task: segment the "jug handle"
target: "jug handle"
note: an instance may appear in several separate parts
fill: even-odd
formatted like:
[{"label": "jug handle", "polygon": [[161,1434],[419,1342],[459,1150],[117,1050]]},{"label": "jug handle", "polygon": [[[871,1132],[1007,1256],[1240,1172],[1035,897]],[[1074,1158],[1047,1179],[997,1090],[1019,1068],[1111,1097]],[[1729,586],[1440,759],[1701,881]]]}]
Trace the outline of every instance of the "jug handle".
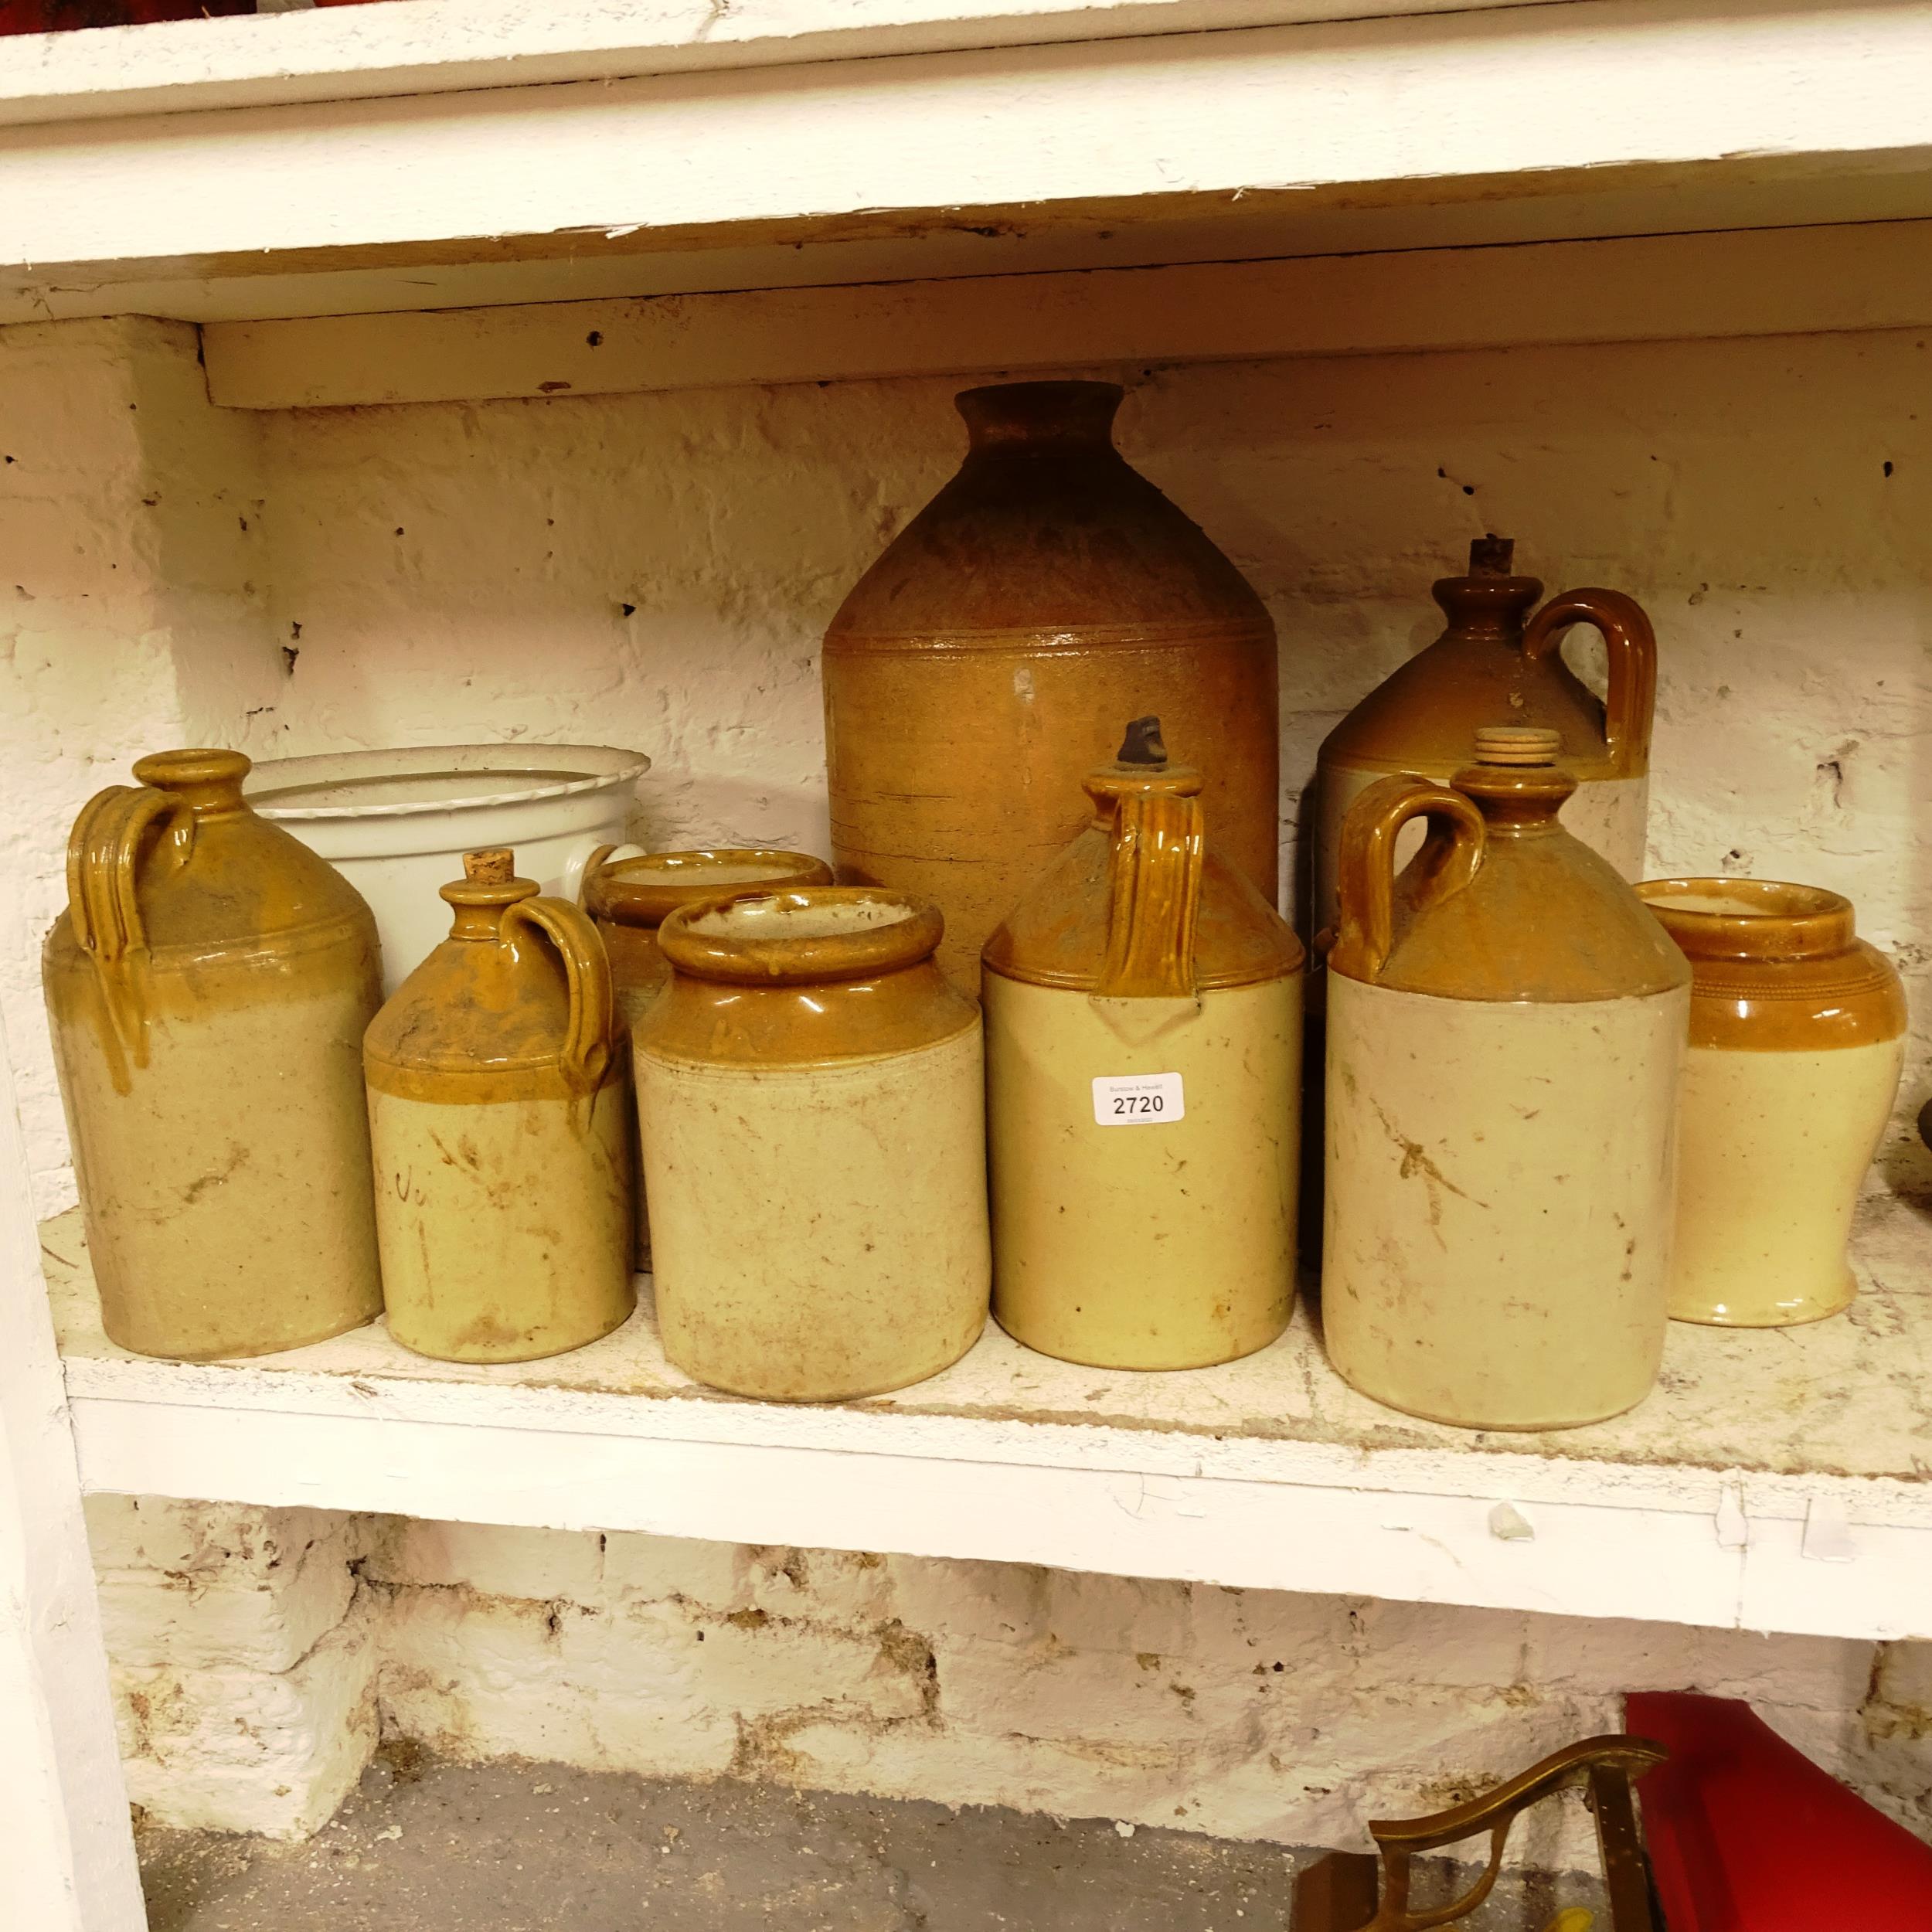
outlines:
[{"label": "jug handle", "polygon": [[592,922],[578,907],[563,900],[539,896],[517,901],[505,909],[501,927],[502,944],[511,944],[526,927],[541,934],[556,951],[565,968],[569,996],[569,1022],[560,1063],[566,1083],[579,1095],[592,1093],[601,1084],[611,1063],[614,1023],[614,999],[608,956]]},{"label": "jug handle", "polygon": [[1606,640],[1608,674],[1605,708],[1605,731],[1611,766],[1618,776],[1638,776],[1648,764],[1657,683],[1656,645],[1653,627],[1641,606],[1625,594],[1602,588],[1580,588],[1554,597],[1533,615],[1524,630],[1522,648],[1526,658],[1534,661],[1559,652],[1564,632],[1579,622],[1594,625]]},{"label": "jug handle", "polygon": [[137,890],[138,862],[151,828],[168,820],[168,854],[176,869],[188,861],[194,844],[195,818],[179,801],[155,787],[111,787],[94,795],[78,814],[70,835],[66,863],[70,920],[75,941],[96,968],[113,1037],[115,1086],[124,1092],[124,1058],[138,1067],[147,1065],[145,1015],[131,975],[147,954],[148,942]]},{"label": "jug handle", "polygon": [[1198,797],[1168,793],[1129,793],[1118,799],[1113,825],[1109,867],[1110,904],[1105,958],[1094,992],[1098,997],[1195,997],[1194,956],[1204,853],[1203,819]]},{"label": "jug handle", "polygon": [[1468,886],[1481,863],[1486,847],[1486,828],[1478,809],[1468,797],[1450,787],[1410,775],[1382,778],[1358,796],[1343,820],[1338,868],[1338,930],[1328,963],[1344,975],[1372,984],[1379,978],[1393,947],[1396,845],[1402,828],[1419,815],[1430,821],[1424,843],[1404,872],[1417,881],[1412,901],[1418,911],[1439,904]]}]

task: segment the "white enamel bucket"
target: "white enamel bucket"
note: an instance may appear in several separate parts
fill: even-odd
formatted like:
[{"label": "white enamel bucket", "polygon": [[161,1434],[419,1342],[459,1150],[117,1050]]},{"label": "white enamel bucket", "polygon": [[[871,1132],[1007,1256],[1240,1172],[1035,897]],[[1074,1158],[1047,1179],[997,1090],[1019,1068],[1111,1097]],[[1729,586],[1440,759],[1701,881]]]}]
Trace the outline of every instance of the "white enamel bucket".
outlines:
[{"label": "white enamel bucket", "polygon": [[586,863],[600,848],[615,846],[630,856],[641,849],[624,846],[636,782],[651,762],[636,750],[599,747],[495,743],[356,751],[265,761],[255,766],[243,785],[250,806],[337,867],[369,903],[380,935],[386,996],[447,934],[451,916],[437,889],[463,875],[462,854],[485,847],[512,847],[519,876],[536,879],[545,893],[576,901]]}]

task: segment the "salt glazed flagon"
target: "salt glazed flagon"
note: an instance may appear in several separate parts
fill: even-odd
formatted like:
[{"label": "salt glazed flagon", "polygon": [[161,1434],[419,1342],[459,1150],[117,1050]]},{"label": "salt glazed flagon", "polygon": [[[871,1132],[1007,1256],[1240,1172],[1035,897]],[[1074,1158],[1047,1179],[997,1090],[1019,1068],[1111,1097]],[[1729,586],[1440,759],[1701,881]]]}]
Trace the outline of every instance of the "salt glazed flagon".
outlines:
[{"label": "salt glazed flagon", "polygon": [[[1556,762],[1558,734],[1532,726],[1479,729],[1474,759],[1447,785],[1413,777],[1383,779],[1355,799],[1345,822],[1339,857],[1339,932],[1328,959],[1326,1195],[1322,1313],[1330,1358],[1354,1387],[1391,1406],[1439,1421],[1485,1429],[1549,1429],[1602,1420],[1634,1406],[1654,1385],[1667,1328],[1678,1095],[1689,1020],[1690,969],[1631,886],[1558,821],[1576,782]],[[1403,828],[1418,817],[1427,823],[1423,849],[1399,875],[1393,859]]]},{"label": "salt glazed flagon", "polygon": [[986,1320],[989,1273],[981,1025],[979,1009],[934,964],[944,920],[930,903],[883,888],[821,887],[738,893],[678,909],[658,929],[672,980],[638,1025],[635,1061],[659,1323],[667,1356],[696,1379],[736,1393],[773,1400],[832,1400],[882,1393],[937,1373],[971,1347]]},{"label": "salt glazed flagon", "polygon": [[241,793],[250,760],[233,750],[192,749],[153,753],[135,764],[136,787],[113,787],[90,799],[74,823],[68,855],[69,902],[44,947],[44,981],[94,1275],[109,1338],[137,1353],[195,1360],[258,1354],[313,1342],[372,1321],[382,1307],[359,1056],[362,1034],[380,999],[377,930],[367,905],[332,867],[250,810]]},{"label": "salt glazed flagon", "polygon": [[405,980],[369,1029],[364,1049],[384,1288],[390,1332],[406,1347],[433,1358],[478,1363],[526,1361],[583,1346],[619,1326],[632,1310],[634,1133],[627,1036],[614,1003],[608,958],[587,916],[566,901],[541,896],[535,881],[516,876],[509,849],[466,854],[464,877],[440,889],[454,915],[449,934]]},{"label": "salt glazed flagon", "polygon": [[986,1015],[996,1318],[1019,1340],[1050,1355],[1097,1366],[1151,1369],[1205,1366],[1253,1352],[1281,1333],[1293,1305],[1303,952],[1293,933],[1247,877],[1218,854],[1201,770],[1168,760],[1158,719],[1131,724],[1117,758],[1085,776],[1090,822],[1043,872],[985,947],[982,990]]},{"label": "salt glazed flagon", "polygon": [[1278,682],[1274,624],[1257,594],[1199,527],[1121,458],[1111,437],[1122,391],[1108,383],[1060,382],[995,385],[959,396],[970,443],[962,468],[866,571],[831,621],[822,657],[833,857],[841,879],[928,896],[946,915],[940,964],[960,985],[975,992],[984,941],[1086,821],[1082,780],[1112,753],[1122,719],[1155,713],[1206,774],[1203,800],[1225,855],[1272,902],[1276,894],[1278,842]]},{"label": "salt glazed flagon", "polygon": [[1904,1057],[1906,1008],[1899,975],[1883,954],[1856,936],[1853,908],[1840,894],[1805,885],[1732,877],[1646,881],[1639,893],[1690,961],[1692,978],[1689,1061],[1680,1108],[1680,1170],[1670,1311],[1679,1320],[1733,1326],[1782,1326],[1819,1319],[1849,1307],[1856,1291],[1845,1248],[1858,1198],[1896,1095]]},{"label": "salt glazed flagon", "polygon": [[[1465,762],[1474,731],[1500,721],[1557,730],[1575,789],[1562,815],[1565,828],[1601,854],[1627,881],[1640,878],[1643,868],[1651,742],[1657,675],[1655,633],[1644,610],[1624,593],[1584,587],[1561,593],[1537,607],[1542,583],[1512,572],[1513,540],[1489,536],[1471,543],[1468,574],[1438,580],[1432,593],[1448,621],[1439,637],[1383,681],[1328,734],[1318,753],[1314,930],[1331,927],[1335,914],[1336,869],[1345,817],[1355,797],[1384,777],[1411,774],[1446,784]],[[1580,624],[1600,631],[1607,649],[1607,693],[1600,702],[1563,662],[1560,649],[1567,631]]]}]

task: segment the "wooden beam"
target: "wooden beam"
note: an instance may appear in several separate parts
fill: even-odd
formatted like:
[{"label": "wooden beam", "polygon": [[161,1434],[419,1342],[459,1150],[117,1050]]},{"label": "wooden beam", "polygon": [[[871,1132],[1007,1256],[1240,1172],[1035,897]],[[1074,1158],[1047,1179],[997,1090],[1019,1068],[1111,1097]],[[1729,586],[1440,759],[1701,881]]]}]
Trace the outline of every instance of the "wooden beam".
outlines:
[{"label": "wooden beam", "polygon": [[1519,345],[1838,332],[1932,325],[1932,220],[809,288],[207,325],[203,341],[211,393],[216,403],[251,410],[485,400],[1132,363],[1436,351]]}]

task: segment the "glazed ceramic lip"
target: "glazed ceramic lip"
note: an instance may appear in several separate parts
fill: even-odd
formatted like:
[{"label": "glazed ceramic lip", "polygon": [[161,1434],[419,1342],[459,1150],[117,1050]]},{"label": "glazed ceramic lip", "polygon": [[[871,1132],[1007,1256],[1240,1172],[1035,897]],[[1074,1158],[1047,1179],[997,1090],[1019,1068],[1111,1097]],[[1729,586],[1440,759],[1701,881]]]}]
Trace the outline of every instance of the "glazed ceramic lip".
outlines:
[{"label": "glazed ceramic lip", "polygon": [[633,782],[650,769],[651,760],[641,753],[609,747],[512,743],[400,748],[271,760],[256,768],[248,801],[260,816],[280,822],[406,818],[593,792]]},{"label": "glazed ceramic lip", "polygon": [[825,886],[832,884],[832,870],[824,862],[809,854],[781,849],[714,848],[658,852],[606,862],[591,873],[585,886],[585,906],[594,917],[628,927],[652,928],[681,906],[730,893],[733,889]]},{"label": "glazed ceramic lip", "polygon": [[930,957],[944,935],[944,920],[937,906],[923,898],[876,888],[828,886],[724,894],[689,904],[669,914],[659,928],[659,944],[675,970],[703,979],[748,985],[801,984],[862,979],[910,968]]},{"label": "glazed ceramic lip", "polygon": [[1678,878],[1642,882],[1634,889],[1685,955],[1693,960],[1771,961],[1828,957],[1850,950],[1855,941],[1855,909],[1844,896],[1821,888],[1784,882],[1731,878]]},{"label": "glazed ceramic lip", "polygon": [[968,427],[971,446],[975,451],[1011,442],[1035,443],[1049,438],[1056,444],[1097,441],[1107,438],[1125,393],[1121,386],[1100,381],[1070,380],[990,384],[968,389],[956,395],[955,406]]},{"label": "glazed ceramic lip", "polygon": [[242,753],[223,748],[197,747],[169,750],[148,754],[137,760],[133,767],[134,775],[140,782],[165,790],[237,784],[251,770],[251,760]]}]

